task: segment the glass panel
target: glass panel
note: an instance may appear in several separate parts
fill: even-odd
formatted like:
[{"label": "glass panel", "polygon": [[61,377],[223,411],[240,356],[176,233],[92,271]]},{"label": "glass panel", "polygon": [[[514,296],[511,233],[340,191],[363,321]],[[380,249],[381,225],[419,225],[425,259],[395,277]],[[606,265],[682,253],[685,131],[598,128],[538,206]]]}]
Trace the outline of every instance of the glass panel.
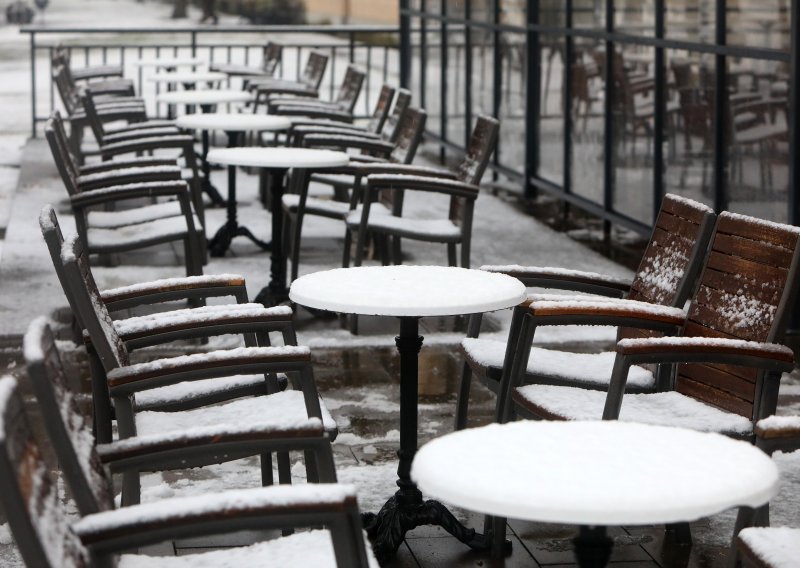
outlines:
[{"label": "glass panel", "polygon": [[572,134],[572,192],[597,203],[603,203],[604,155],[604,81],[598,61],[598,50],[603,50],[603,43],[578,38],[575,43],[575,60],[572,66],[573,95],[571,107],[573,125]]},{"label": "glass panel", "polygon": [[768,2],[751,0],[728,0],[727,6],[728,34],[728,43],[756,47],[772,48],[788,51],[790,43],[790,0],[772,0]]},{"label": "glass panel", "polygon": [[573,0],[573,23],[574,27],[583,28],[601,28],[605,27],[605,4],[604,0]]},{"label": "glass panel", "polygon": [[560,27],[564,27],[566,23],[565,8],[563,0],[540,0],[540,5],[539,24],[543,26]]},{"label": "glass panel", "polygon": [[665,191],[682,195],[709,205],[713,205],[713,152],[714,78],[714,59],[711,55],[672,50],[665,51],[668,89],[665,123]]},{"label": "glass panel", "polygon": [[654,36],[654,4],[653,0],[615,0],[614,5],[614,24],[616,31],[635,35],[646,36]]},{"label": "glass panel", "polygon": [[[499,150],[500,163],[522,173],[525,168],[525,95],[526,91],[525,74],[527,64],[524,34],[503,34],[505,41],[502,51],[502,81],[499,118],[501,122]],[[481,108],[491,109],[491,105]],[[492,100],[487,96],[487,101]]]},{"label": "glass panel", "polygon": [[447,121],[447,129],[445,136],[448,140],[458,145],[465,146],[465,91],[467,84],[465,73],[464,27],[451,24],[447,27],[448,57],[446,76],[447,100],[445,110]]},{"label": "glass panel", "polygon": [[[787,222],[788,184],[788,131],[787,127],[788,101],[787,95],[775,91],[775,85],[764,81],[749,83],[740,78],[731,85],[729,97],[729,110],[726,125],[729,136],[728,194],[730,210],[781,222]],[[738,64],[745,68],[758,68],[760,62],[746,59]],[[729,61],[729,65],[732,69],[735,65]]]},{"label": "glass panel", "polygon": [[706,43],[713,43],[715,35],[715,0],[666,0],[666,36],[670,39],[675,39]]},{"label": "glass panel", "polygon": [[614,127],[612,152],[615,181],[613,196],[613,206],[615,210],[630,217],[648,222],[652,221],[652,196],[653,176],[652,171],[654,103],[654,80],[649,71],[642,71],[644,64],[628,63],[635,54],[644,62],[654,57],[653,49],[634,46],[617,46],[612,67],[614,79],[613,122]]},{"label": "glass panel", "polygon": [[514,26],[525,26],[527,22],[526,15],[526,0],[498,0],[500,3],[500,20],[502,24]]},{"label": "glass panel", "polygon": [[447,10],[447,14],[449,17],[460,18],[465,18],[465,5],[472,0],[445,0]]},{"label": "glass panel", "polygon": [[564,41],[563,37],[541,34],[541,59],[540,64],[542,69],[540,104],[539,155],[539,175],[555,183],[563,183],[564,105]]},{"label": "glass panel", "polygon": [[440,122],[441,108],[440,91],[441,78],[440,73],[442,64],[441,55],[441,40],[442,36],[438,22],[428,21],[426,36],[427,40],[425,76],[426,75],[424,99],[412,99],[411,104],[425,109],[427,113],[426,130],[441,135]]}]

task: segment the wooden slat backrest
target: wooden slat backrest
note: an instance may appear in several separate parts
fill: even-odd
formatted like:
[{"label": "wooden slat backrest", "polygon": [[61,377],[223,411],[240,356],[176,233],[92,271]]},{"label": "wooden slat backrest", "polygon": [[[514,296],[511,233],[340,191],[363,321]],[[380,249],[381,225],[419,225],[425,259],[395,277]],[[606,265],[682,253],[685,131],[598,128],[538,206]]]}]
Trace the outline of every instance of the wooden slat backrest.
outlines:
[{"label": "wooden slat backrest", "polygon": [[100,296],[98,288],[92,274],[85,246],[78,236],[74,235],[64,243],[62,250],[62,259],[68,284],[74,296],[75,306],[80,313],[80,317],[92,340],[92,344],[101,360],[106,371],[129,364],[129,353],[116,331],[114,324],[106,307]]},{"label": "wooden slat backrest", "polygon": [[64,122],[59,112],[55,110],[49,118],[45,127],[45,134],[55,163],[63,182],[69,194],[74,195],[79,192],[78,183],[79,170],[77,165],[74,160],[69,147],[69,141],[64,126]]},{"label": "wooden slat backrest", "polygon": [[87,88],[84,92],[82,103],[87,119],[92,132],[99,144],[102,144],[106,133],[96,108],[94,96],[90,89]]},{"label": "wooden slat backrest", "polygon": [[300,78],[300,82],[313,89],[318,89],[320,85],[328,63],[328,56],[320,52],[312,51],[309,56],[306,66],[304,68]]},{"label": "wooden slat backrest", "polygon": [[80,106],[80,102],[78,96],[69,79],[68,72],[63,64],[53,69],[53,78],[63,105],[69,115],[75,112]]},{"label": "wooden slat backrest", "polygon": [[[499,130],[499,121],[491,117],[483,115],[478,117],[470,138],[465,157],[457,169],[457,178],[461,181],[475,185],[479,185],[490,158],[496,147]],[[459,226],[465,218],[467,205],[465,198],[453,196],[450,201],[449,212],[449,219]]]},{"label": "wooden slat backrest", "polygon": [[395,99],[394,105],[384,125],[383,131],[385,136],[393,143],[399,134],[399,126],[402,120],[404,114],[409,107],[411,102],[411,93],[406,89],[400,88],[397,92]]},{"label": "wooden slat backrest", "polygon": [[352,111],[360,94],[366,74],[353,65],[348,65],[342,84],[336,96],[335,102],[350,113]]},{"label": "wooden slat backrest", "polygon": [[282,59],[282,52],[283,46],[274,42],[268,42],[263,49],[263,55],[262,70],[269,75],[274,75],[275,72]]},{"label": "wooden slat backrest", "polygon": [[424,132],[425,125],[427,118],[427,114],[424,110],[410,107],[404,113],[403,117],[398,127],[398,135],[395,141],[395,146],[389,156],[390,161],[403,164],[409,164],[412,162]]},{"label": "wooden slat backrest", "polygon": [[25,337],[25,354],[29,376],[41,410],[46,429],[54,447],[65,477],[74,497],[81,515],[85,515],[113,509],[113,495],[110,482],[95,448],[91,425],[79,411],[74,395],[68,384],[64,368],[51,329],[44,318],[37,318],[29,327]]},{"label": "wooden slat backrest", "polygon": [[85,568],[88,564],[85,551],[68,527],[67,519],[48,468],[43,460],[41,451],[33,436],[14,378],[0,378],[0,419],[2,423],[0,430],[0,503],[9,523],[19,550],[27,566],[41,568]]},{"label": "wooden slat backrest", "polygon": [[[713,227],[714,214],[710,208],[700,203],[669,194],[664,198],[649,242],[631,284],[627,299],[681,308],[692,295],[708,245]],[[618,330],[618,339],[654,336],[658,334],[640,329],[623,327]]]},{"label": "wooden slat backrest", "polygon": [[380,132],[387,118],[390,106],[394,97],[395,91],[390,85],[384,84],[381,88],[375,108],[367,123],[367,130],[376,134]]},{"label": "wooden slat backrest", "polygon": [[[683,335],[707,337],[724,337],[760,342],[781,342],[788,312],[796,294],[800,230],[794,227],[772,223],[741,215],[722,213],[718,219],[717,228],[696,295],[690,308]],[[759,418],[761,374],[753,369],[728,365],[682,364],[677,369],[676,390],[719,408],[750,418]]]}]

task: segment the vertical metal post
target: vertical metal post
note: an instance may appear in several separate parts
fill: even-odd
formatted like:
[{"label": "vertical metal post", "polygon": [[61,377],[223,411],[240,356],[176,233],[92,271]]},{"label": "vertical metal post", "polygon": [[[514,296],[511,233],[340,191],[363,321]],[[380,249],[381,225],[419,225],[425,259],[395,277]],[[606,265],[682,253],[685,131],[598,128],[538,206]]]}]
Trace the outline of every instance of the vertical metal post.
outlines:
[{"label": "vertical metal post", "polygon": [[[663,47],[655,47],[654,108],[653,195],[653,205],[652,219],[654,225],[664,194],[664,157],[663,153],[666,111],[666,82],[665,55]],[[662,40],[665,35],[665,0],[655,0],[655,37]]]},{"label": "vertical metal post", "polygon": [[191,35],[191,55],[192,57],[196,57],[197,53],[197,32],[192,30]]},{"label": "vertical metal post", "polygon": [[[464,18],[466,21],[464,29],[465,56],[464,101],[465,118],[464,123],[464,147],[467,147],[471,132],[473,99],[472,98],[472,76],[473,72],[472,57],[473,54],[471,16],[472,18],[471,2],[467,1],[464,6]],[[493,85],[496,90],[498,85]]]},{"label": "vertical metal post", "polygon": [[352,63],[354,62],[355,48],[355,33],[351,30],[348,35],[349,37],[349,62]]},{"label": "vertical metal post", "polygon": [[[494,0],[493,5],[493,22],[495,27],[492,36],[493,58],[493,88],[492,115],[496,118],[500,118],[502,100],[503,66],[503,57],[500,33],[497,28],[501,23],[501,8],[500,4],[502,0]],[[499,165],[502,148],[501,143],[501,136],[497,142],[493,160],[495,165]],[[497,180],[497,173],[493,171],[493,179]]]},{"label": "vertical metal post", "polygon": [[[426,108],[427,66],[427,16],[420,18],[420,42],[419,40],[420,50],[419,59],[420,63],[419,74],[420,108]],[[420,0],[420,9],[423,13],[427,13],[427,0]]]},{"label": "vertical metal post", "polygon": [[[447,78],[448,56],[448,48],[447,23],[442,18],[440,25],[440,124],[440,132],[442,140],[447,140],[447,99],[448,85]],[[440,13],[443,17],[447,16],[447,2],[442,0],[440,8]],[[440,161],[444,163],[446,155],[444,144],[440,144]]]},{"label": "vertical metal post", "polygon": [[36,47],[35,32],[30,30],[30,53],[31,75],[31,103],[32,107],[31,114],[32,128],[31,137],[35,139],[37,136],[37,108],[36,85]]},{"label": "vertical metal post", "polygon": [[[613,72],[615,47],[613,42],[607,39],[605,43],[605,62],[604,79],[605,83],[604,118],[604,175],[603,206],[605,211],[611,211],[613,207],[613,200],[615,179],[614,164],[614,138],[613,134],[615,93],[614,76]],[[614,0],[607,0],[605,16],[606,20],[606,31],[609,35],[614,33],[614,17],[615,11]],[[604,228],[607,232],[610,228],[607,219],[604,223]]]},{"label": "vertical metal post", "polygon": [[[565,193],[572,193],[572,147],[573,125],[572,109],[573,89],[573,75],[572,70],[575,58],[574,39],[570,34],[564,37],[565,45],[564,68],[563,72],[564,82],[563,98],[564,120],[563,149],[563,159],[562,163],[563,173],[563,188]],[[565,27],[570,30],[573,26],[573,0],[566,0],[564,7],[565,11]]]},{"label": "vertical metal post", "polygon": [[[788,129],[790,137],[789,156],[796,157],[800,151],[800,0],[793,0],[791,8],[791,38],[789,75],[790,79],[789,92],[789,120]],[[789,202],[789,210],[788,217],[791,224],[800,225],[800,172],[796,159],[789,158],[788,162],[789,172],[788,188]]]},{"label": "vertical metal post", "polygon": [[[714,121],[714,162],[713,166],[714,176],[714,207],[717,212],[727,209],[728,205],[726,177],[726,171],[728,150],[727,145],[729,137],[727,131],[728,95],[726,59],[724,55],[718,54],[715,57],[715,96]],[[726,30],[727,20],[725,0],[716,0],[715,43],[721,46],[726,44],[727,35]]]},{"label": "vertical metal post", "polygon": [[538,192],[530,180],[538,173],[539,165],[539,131],[541,67],[540,50],[540,34],[529,26],[539,24],[539,0],[527,0],[526,10],[527,14],[526,50],[525,139],[525,168],[524,195],[525,199],[535,199]]},{"label": "vertical metal post", "polygon": [[411,40],[410,17],[408,13],[410,9],[410,0],[400,0],[400,81],[400,85],[404,88],[409,88],[411,76],[411,62],[412,58],[411,47]]}]

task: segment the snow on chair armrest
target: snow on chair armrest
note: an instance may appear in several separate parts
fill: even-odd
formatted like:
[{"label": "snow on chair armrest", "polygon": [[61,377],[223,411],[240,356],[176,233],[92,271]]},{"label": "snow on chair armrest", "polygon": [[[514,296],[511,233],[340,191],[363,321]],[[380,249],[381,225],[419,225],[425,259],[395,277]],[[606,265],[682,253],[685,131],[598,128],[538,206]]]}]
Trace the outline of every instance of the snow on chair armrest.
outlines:
[{"label": "snow on chair armrest", "polygon": [[163,279],[108,289],[101,292],[101,297],[106,304],[111,304],[155,294],[218,288],[222,289],[234,287],[240,288],[245,286],[245,280],[243,276],[235,274],[217,274]]},{"label": "snow on chair armrest", "polygon": [[[530,303],[528,307],[530,314],[537,319],[537,325],[560,325],[568,322],[585,325],[616,325],[620,324],[657,329],[670,329],[683,325],[687,315],[684,309],[637,301],[612,298],[599,299],[591,296],[532,295],[529,299]],[[575,321],[585,318],[589,321]]]},{"label": "snow on chair armrest", "polygon": [[179,167],[176,159],[158,158],[147,156],[145,157],[140,157],[103,162],[95,164],[84,165],[80,167],[80,174],[84,175],[102,172],[135,167],[159,167],[172,166]]},{"label": "snow on chair armrest", "polygon": [[417,189],[471,198],[477,197],[481,190],[478,186],[455,179],[450,179],[439,177],[431,177],[424,175],[392,174],[372,174],[367,177],[367,188],[384,189],[412,190]]},{"label": "snow on chair armrest", "polygon": [[159,181],[180,180],[182,171],[179,166],[173,164],[163,166],[159,165],[155,166],[144,165],[103,171],[79,175],[77,182],[83,191],[100,188],[106,186],[121,185],[127,183],[135,183],[151,181]]},{"label": "snow on chair armrest", "polygon": [[111,144],[106,144],[102,145],[100,150],[102,154],[109,155],[123,153],[127,153],[153,149],[193,147],[194,140],[190,135],[176,134],[177,135],[156,136],[139,138]]},{"label": "snow on chair armrest", "polygon": [[125,184],[87,191],[70,197],[71,205],[78,208],[105,203],[111,201],[143,197],[188,196],[189,189],[188,184],[182,180]]},{"label": "snow on chair armrest", "polygon": [[572,290],[581,291],[585,290],[598,294],[600,290],[605,289],[611,294],[620,294],[626,292],[630,289],[631,280],[602,274],[594,272],[552,267],[544,267],[513,265],[482,265],[479,270],[504,274],[517,278],[530,287],[563,287]]}]

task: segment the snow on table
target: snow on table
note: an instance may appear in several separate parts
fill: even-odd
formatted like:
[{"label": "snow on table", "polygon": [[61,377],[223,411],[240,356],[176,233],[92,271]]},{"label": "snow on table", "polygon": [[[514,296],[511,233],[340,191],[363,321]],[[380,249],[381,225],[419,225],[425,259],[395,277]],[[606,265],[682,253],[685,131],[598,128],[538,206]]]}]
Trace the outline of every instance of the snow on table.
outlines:
[{"label": "snow on table", "polygon": [[253,97],[251,93],[239,90],[215,89],[208,89],[206,90],[193,90],[175,91],[163,93],[157,96],[157,101],[162,103],[173,104],[203,105],[212,104],[240,102],[247,102],[251,101]]},{"label": "snow on table", "polygon": [[779,470],[768,456],[750,444],[718,435],[677,428],[610,421],[590,422],[569,422],[527,421],[465,430],[443,436],[423,446],[414,459],[411,475],[422,491],[445,502],[483,513],[526,520],[587,525],[632,525],[692,521],[737,506],[761,506],[777,492]]},{"label": "snow on table", "polygon": [[505,275],[455,267],[399,265],[393,266],[343,268],[309,274],[293,281],[290,291],[290,298],[293,302],[312,308],[352,314],[409,317],[460,315],[498,310],[519,304],[525,297],[525,287],[519,280]]},{"label": "snow on table", "polygon": [[246,147],[244,148],[233,148],[213,149],[208,153],[207,160],[212,163],[227,165],[246,166],[268,168],[325,168],[345,166],[350,162],[347,154],[343,152],[305,148],[257,147]]},{"label": "snow on table", "polygon": [[199,130],[246,131],[270,131],[285,130],[291,127],[291,121],[285,117],[269,115],[233,113],[206,113],[185,115],[177,118],[175,122],[178,127]]},{"label": "snow on table", "polygon": [[170,83],[185,83],[208,82],[221,81],[227,79],[227,74],[219,72],[205,71],[185,71],[181,72],[158,73],[147,78],[150,82]]},{"label": "snow on table", "polygon": [[140,67],[163,67],[165,68],[183,66],[202,65],[206,63],[204,59],[193,57],[159,57],[155,58],[145,58],[130,62],[132,65]]}]

